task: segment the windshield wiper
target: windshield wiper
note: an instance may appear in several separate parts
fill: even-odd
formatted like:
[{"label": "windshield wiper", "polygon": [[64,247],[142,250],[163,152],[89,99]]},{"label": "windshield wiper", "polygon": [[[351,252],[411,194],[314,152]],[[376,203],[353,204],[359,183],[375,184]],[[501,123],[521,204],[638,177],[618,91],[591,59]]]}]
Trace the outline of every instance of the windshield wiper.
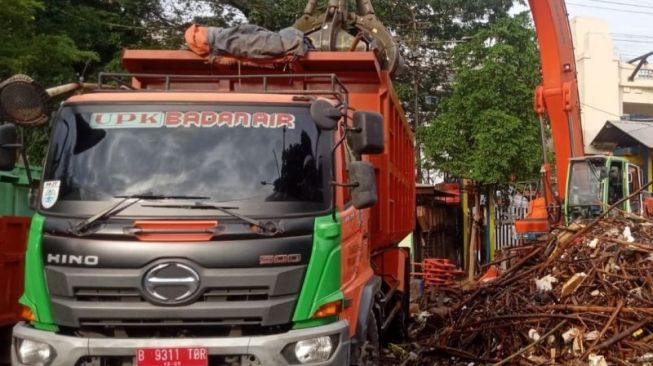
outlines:
[{"label": "windshield wiper", "polygon": [[181,196],[165,195],[145,193],[146,194],[122,195],[113,197],[116,198],[121,198],[121,200],[70,228],[70,231],[73,235],[80,236],[86,235],[90,233],[89,229],[95,224],[101,221],[111,217],[128,208],[142,200],[154,200],[177,199],[208,199],[211,197],[193,196]]},{"label": "windshield wiper", "polygon": [[226,206],[201,202],[196,202],[195,204],[189,205],[178,204],[170,205],[163,204],[161,205],[143,205],[143,207],[170,208],[198,210],[215,210],[239,219],[251,225],[260,229],[260,234],[272,236],[283,232],[278,226],[278,225],[271,221],[263,222],[237,213],[233,211],[240,207]]}]

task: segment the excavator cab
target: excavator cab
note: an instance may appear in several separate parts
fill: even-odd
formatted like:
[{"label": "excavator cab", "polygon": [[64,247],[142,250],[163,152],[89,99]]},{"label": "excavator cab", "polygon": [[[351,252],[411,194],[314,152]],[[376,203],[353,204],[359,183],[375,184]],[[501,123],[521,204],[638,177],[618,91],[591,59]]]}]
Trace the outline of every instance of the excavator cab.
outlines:
[{"label": "excavator cab", "polygon": [[580,219],[592,219],[598,217],[608,208],[622,201],[615,209],[641,215],[643,207],[641,195],[625,200],[629,196],[641,188],[641,169],[637,166],[624,159],[611,156],[591,156],[582,158],[570,159],[567,188],[567,198],[564,204],[565,219],[567,224]]},{"label": "excavator cab", "polygon": [[[598,157],[570,159],[567,188],[568,196],[564,204],[565,220],[567,224],[578,219],[590,219],[598,216],[602,213],[604,203],[607,203],[607,196],[615,197],[619,196],[617,188],[622,186],[615,175],[619,175],[619,165],[615,164],[615,170],[609,172],[608,158],[600,156]],[[605,187],[610,186],[610,182],[614,184],[608,189],[610,194],[605,194]]]},{"label": "excavator cab", "polygon": [[530,203],[527,217],[516,222],[516,232],[523,240],[534,240],[549,232],[552,226],[560,222],[559,218],[562,212],[563,223],[567,225],[579,220],[591,220],[597,218],[610,207],[619,203],[614,212],[621,211],[643,216],[647,204],[644,200],[643,193],[630,198],[634,192],[639,191],[642,186],[642,175],[640,167],[631,163],[626,159],[612,156],[599,155],[569,159],[566,188],[567,195],[565,200],[559,204],[554,204],[543,197],[537,198]]}]

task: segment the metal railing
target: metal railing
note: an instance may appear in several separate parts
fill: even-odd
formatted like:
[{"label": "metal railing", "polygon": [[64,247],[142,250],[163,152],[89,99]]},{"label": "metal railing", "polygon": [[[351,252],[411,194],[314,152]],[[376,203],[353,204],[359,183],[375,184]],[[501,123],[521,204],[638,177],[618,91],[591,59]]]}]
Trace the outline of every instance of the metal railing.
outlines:
[{"label": "metal railing", "polygon": [[[113,82],[124,88],[122,91],[153,92],[169,91],[229,93],[236,92],[250,94],[272,94],[312,96],[329,95],[334,96],[340,103],[348,104],[348,90],[335,74],[273,74],[251,75],[183,75],[136,73],[107,73],[101,72],[98,79],[98,91],[116,91],[115,87],[110,87]],[[205,83],[209,86],[211,82],[221,83],[218,88],[197,88],[190,90],[185,88],[175,89],[174,83],[200,82]],[[131,82],[134,78],[146,84],[154,84],[161,87],[139,89],[132,86]],[[295,86],[284,89],[280,84],[285,80],[293,84],[297,81],[303,81],[303,88],[299,89]],[[248,88],[240,90],[234,90],[233,85],[242,86],[243,82],[247,84]],[[307,86],[325,84],[325,88],[312,89]],[[228,82],[229,89],[221,89],[222,82]]]}]

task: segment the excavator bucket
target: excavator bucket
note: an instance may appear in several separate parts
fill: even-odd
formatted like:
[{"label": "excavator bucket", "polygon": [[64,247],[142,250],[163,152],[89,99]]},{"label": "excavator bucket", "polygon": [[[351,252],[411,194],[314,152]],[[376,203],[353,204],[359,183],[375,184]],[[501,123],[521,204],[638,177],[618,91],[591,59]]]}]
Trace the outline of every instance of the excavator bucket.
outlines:
[{"label": "excavator bucket", "polygon": [[357,0],[357,12],[348,12],[348,0],[329,0],[326,11],[320,15],[316,15],[317,0],[309,0],[305,8],[303,16],[298,19],[294,26],[306,34],[317,48],[323,51],[375,51],[378,55],[383,69],[395,74],[403,67],[403,61],[398,46],[391,33],[376,16],[371,0]]}]

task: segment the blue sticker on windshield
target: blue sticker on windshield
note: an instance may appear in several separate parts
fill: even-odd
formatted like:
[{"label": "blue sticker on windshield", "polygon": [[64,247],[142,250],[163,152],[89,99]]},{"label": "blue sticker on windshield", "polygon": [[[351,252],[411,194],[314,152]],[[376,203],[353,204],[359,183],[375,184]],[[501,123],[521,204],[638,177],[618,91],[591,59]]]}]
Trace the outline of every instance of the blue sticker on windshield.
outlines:
[{"label": "blue sticker on windshield", "polygon": [[57,180],[58,181],[45,181],[43,185],[43,190],[41,200],[41,205],[46,209],[52,208],[56,203],[58,199],[59,195],[60,188],[61,182]]}]

